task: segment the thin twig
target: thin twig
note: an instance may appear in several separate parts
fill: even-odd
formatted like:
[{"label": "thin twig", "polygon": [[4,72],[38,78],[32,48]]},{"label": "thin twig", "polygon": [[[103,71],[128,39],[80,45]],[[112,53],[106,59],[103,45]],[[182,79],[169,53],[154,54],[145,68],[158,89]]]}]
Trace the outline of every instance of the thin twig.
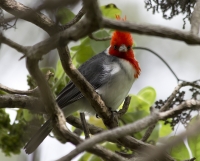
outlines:
[{"label": "thin twig", "polygon": [[17,51],[23,53],[21,54],[26,54],[29,48],[30,47],[26,47],[15,42],[7,38],[2,35],[1,36],[1,40],[0,38],[1,42],[2,43],[3,43],[17,50]]},{"label": "thin twig", "polygon": [[185,160],[183,161],[195,161],[196,159],[194,156],[193,158]]},{"label": "thin twig", "polygon": [[34,96],[38,95],[38,92],[37,87],[31,90],[26,91],[14,89],[7,87],[1,84],[0,85],[0,90],[4,91],[5,92],[11,94],[16,94],[23,95]]},{"label": "thin twig", "polygon": [[84,11],[84,7],[82,7],[80,11],[78,13],[73,19],[74,20],[72,20],[68,23],[62,26],[64,30],[65,29],[66,29],[72,26],[76,23],[82,18],[85,13]]},{"label": "thin twig", "polygon": [[151,52],[152,53],[160,59],[167,67],[172,73],[176,79],[178,83],[180,80],[176,74],[175,73],[167,62],[158,54],[152,50],[144,47],[135,47],[133,48],[134,50],[137,49],[135,50],[140,49],[145,50]]},{"label": "thin twig", "polygon": [[175,96],[180,89],[181,88],[186,86],[190,86],[195,87],[200,89],[200,86],[194,83],[190,82],[184,82],[180,84],[176,87],[175,88],[174,90],[168,99],[165,103],[161,108],[160,111],[162,112],[168,109],[168,108],[170,104],[173,100]]},{"label": "thin twig", "polygon": [[141,141],[146,142],[150,136],[154,129],[156,125],[157,124],[154,124],[149,127],[148,128],[145,132],[145,133],[142,138]]},{"label": "thin twig", "polygon": [[119,118],[123,116],[127,111],[130,103],[131,101],[131,96],[127,96],[125,99],[122,109],[121,108],[118,112],[118,116]]},{"label": "thin twig", "polygon": [[198,108],[200,108],[200,101],[192,99],[190,100],[188,100],[183,102],[179,105],[176,107],[167,111],[163,112],[160,113],[160,119],[164,119],[162,120],[169,118],[173,117],[173,116],[178,114],[182,112],[184,110],[185,110],[197,107]]},{"label": "thin twig", "polygon": [[[190,86],[195,87],[200,89],[200,86],[194,83],[190,82],[184,82],[180,84],[176,87],[175,88],[171,95],[170,95],[168,99],[162,107],[161,106],[160,112],[166,111],[169,107],[169,106],[173,100],[177,93],[180,89],[181,88],[186,86]],[[157,124],[154,124],[150,126],[146,131],[142,139],[142,141],[146,141],[150,136],[154,129],[156,125]]]},{"label": "thin twig", "polygon": [[85,118],[85,114],[82,112],[81,111],[80,116],[81,120],[84,132],[86,140],[88,138],[90,138],[90,134],[89,136],[90,133],[89,129],[87,125],[86,119]]}]

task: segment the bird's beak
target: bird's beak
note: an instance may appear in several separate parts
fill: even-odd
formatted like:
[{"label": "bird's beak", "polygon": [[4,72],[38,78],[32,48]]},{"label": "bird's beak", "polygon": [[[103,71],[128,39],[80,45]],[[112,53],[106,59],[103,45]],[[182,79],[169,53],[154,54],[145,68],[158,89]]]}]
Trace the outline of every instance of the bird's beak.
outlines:
[{"label": "bird's beak", "polygon": [[127,48],[123,43],[119,48],[119,52],[127,52]]}]

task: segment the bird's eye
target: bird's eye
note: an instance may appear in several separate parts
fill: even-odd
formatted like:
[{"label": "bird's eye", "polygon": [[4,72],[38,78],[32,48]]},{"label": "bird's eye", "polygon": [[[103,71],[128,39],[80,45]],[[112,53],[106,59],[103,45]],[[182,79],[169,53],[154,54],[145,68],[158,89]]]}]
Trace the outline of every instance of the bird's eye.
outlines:
[{"label": "bird's eye", "polygon": [[130,50],[131,48],[131,46],[127,46],[127,49]]},{"label": "bird's eye", "polygon": [[113,47],[116,51],[117,49],[117,45],[114,45]]}]

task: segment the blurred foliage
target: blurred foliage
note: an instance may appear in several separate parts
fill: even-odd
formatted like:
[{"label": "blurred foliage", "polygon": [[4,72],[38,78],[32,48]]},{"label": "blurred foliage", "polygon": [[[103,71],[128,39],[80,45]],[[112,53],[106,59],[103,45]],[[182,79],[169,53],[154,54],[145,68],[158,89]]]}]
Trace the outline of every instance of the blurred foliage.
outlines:
[{"label": "blurred foliage", "polygon": [[[29,110],[20,109],[20,107],[16,107],[16,117],[13,123],[11,123],[8,113],[4,109],[0,109],[0,147],[5,154],[8,155],[20,153],[20,150],[28,140],[41,125],[44,121],[42,115],[37,114],[29,111]],[[135,95],[131,95],[132,98],[127,113],[123,115],[119,121],[121,127],[122,126],[134,122],[150,114],[150,107],[155,103],[156,97],[156,92],[154,88],[150,87],[145,87]],[[78,43],[70,48],[70,52],[74,65],[78,67],[87,60],[96,54],[105,50],[109,45],[109,41],[96,41],[88,37],[84,37],[86,38],[81,39]],[[68,77],[63,70],[62,66],[59,60],[55,68],[43,68],[41,69],[44,75],[49,71],[55,75],[48,80],[48,82],[50,87],[55,96],[56,97],[69,81]],[[172,130],[171,126],[165,121],[160,121],[156,126],[153,132],[147,141],[148,143],[153,144],[157,144],[160,138],[168,138]],[[73,19],[75,15],[66,7],[63,7],[57,10],[57,18],[60,24],[65,24],[69,22]],[[181,160],[189,158],[188,151],[184,143],[182,143],[176,147],[173,147],[170,154],[178,160]],[[117,8],[115,4],[107,4],[109,5],[102,6],[101,10],[104,16],[110,18],[115,18],[115,16],[121,14],[121,10]],[[120,145],[107,142],[101,145],[113,151],[117,151],[129,153],[132,152],[128,149]],[[189,145],[191,149],[193,156],[198,157],[199,155],[198,149],[199,137],[189,139]],[[78,161],[101,161],[101,159],[94,155],[86,152]],[[111,35],[111,30],[102,29],[93,33],[94,37],[101,38],[107,37]],[[99,119],[93,116],[88,117],[88,122],[100,127],[106,129],[101,119]],[[30,89],[34,89],[36,85],[35,81],[33,80],[31,76],[27,76],[27,82]],[[183,100],[183,93],[179,92],[171,107],[178,103],[180,104]],[[136,139],[141,139],[144,135],[146,128],[145,130],[132,134]],[[156,108],[160,108],[165,101],[157,101]],[[0,90],[0,96],[6,93]],[[172,119],[173,120],[166,120],[169,122],[176,122]],[[73,115],[78,116],[78,112]],[[169,139],[173,139],[176,137],[172,137]],[[119,107],[122,108],[122,105]]]},{"label": "blurred foliage", "polygon": [[[199,161],[200,155],[200,149],[199,151],[200,147],[200,136],[198,135],[193,137],[188,138],[188,142],[190,149],[192,153],[192,156],[198,159]],[[191,121],[189,124],[188,128],[190,128],[190,125],[191,127],[194,123],[199,122],[199,116],[195,116]]]},{"label": "blurred foliage", "polygon": [[32,129],[30,126],[32,124],[39,126],[43,121],[43,119],[40,115],[40,117],[36,114],[30,114],[31,116],[31,120],[29,117],[28,120],[24,119],[28,117],[23,115],[27,115],[27,111],[26,113],[25,110],[21,109],[16,110],[17,115],[13,123],[10,122],[9,114],[4,110],[6,109],[0,109],[0,146],[1,150],[5,153],[5,155],[9,156],[13,153],[14,154],[19,154],[21,149],[23,148],[26,142],[27,142],[34,132],[35,131],[33,127]]},{"label": "blurred foliage", "polygon": [[152,9],[154,15],[156,11],[157,12],[159,13],[161,11],[163,15],[163,18],[168,19],[168,20],[171,19],[176,16],[180,14],[184,14],[186,16],[183,19],[184,22],[183,27],[184,29],[186,24],[185,19],[188,19],[190,22],[190,20],[192,13],[193,10],[196,3],[196,0],[146,0],[144,1],[147,9],[148,10]]},{"label": "blurred foliage", "polygon": [[[170,149],[169,150],[171,156],[175,159],[177,160],[175,161],[181,161],[187,159],[185,158],[190,158],[190,156],[187,148],[184,142],[182,141],[181,143],[175,146]],[[169,138],[169,140],[174,139],[172,140],[176,140],[177,136],[173,136]]]},{"label": "blurred foliage", "polygon": [[70,10],[66,7],[63,7],[59,8],[56,14],[57,20],[59,22],[63,25],[66,24],[72,20],[75,16],[75,14]]}]

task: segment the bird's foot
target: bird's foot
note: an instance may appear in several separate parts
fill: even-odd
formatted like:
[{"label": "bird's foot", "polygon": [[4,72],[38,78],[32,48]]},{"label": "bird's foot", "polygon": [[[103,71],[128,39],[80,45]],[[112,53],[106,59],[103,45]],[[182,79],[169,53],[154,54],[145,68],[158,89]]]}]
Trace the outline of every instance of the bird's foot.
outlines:
[{"label": "bird's foot", "polygon": [[97,114],[96,113],[96,118],[100,119],[99,118],[101,117]]},{"label": "bird's foot", "polygon": [[109,111],[110,110],[112,114],[111,118],[112,116],[112,120],[117,122],[117,125],[119,125],[118,118],[118,111],[114,110],[113,111],[111,107],[109,107]]}]

